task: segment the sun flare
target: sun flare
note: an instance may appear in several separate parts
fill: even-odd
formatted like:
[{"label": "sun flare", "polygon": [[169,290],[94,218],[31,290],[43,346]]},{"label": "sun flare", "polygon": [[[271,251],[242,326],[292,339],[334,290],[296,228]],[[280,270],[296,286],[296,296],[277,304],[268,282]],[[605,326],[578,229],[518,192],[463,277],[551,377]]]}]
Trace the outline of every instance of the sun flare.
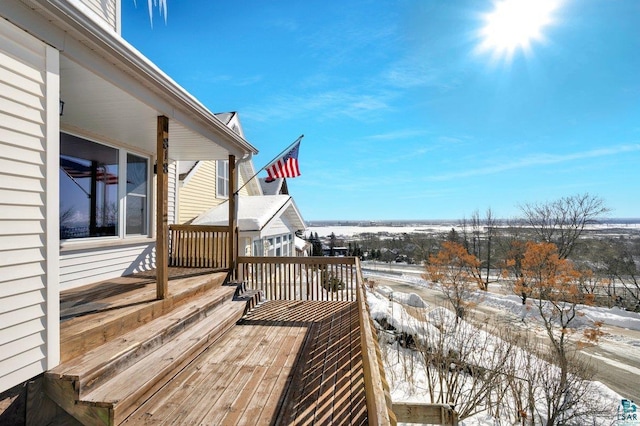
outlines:
[{"label": "sun flare", "polygon": [[559,0],[495,0],[494,9],[484,17],[485,24],[480,33],[481,38],[480,51],[492,53],[496,59],[502,58],[510,61],[515,52],[520,50],[526,54],[530,52],[532,43],[544,41],[543,29],[553,23],[553,13],[558,7]]}]

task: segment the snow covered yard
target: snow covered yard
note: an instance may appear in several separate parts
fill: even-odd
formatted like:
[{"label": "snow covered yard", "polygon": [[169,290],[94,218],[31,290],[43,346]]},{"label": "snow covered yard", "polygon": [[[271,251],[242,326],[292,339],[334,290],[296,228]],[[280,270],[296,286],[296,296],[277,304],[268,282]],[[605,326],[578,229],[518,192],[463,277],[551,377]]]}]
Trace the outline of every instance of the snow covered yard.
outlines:
[{"label": "snow covered yard", "polygon": [[[498,329],[477,321],[461,321],[456,325],[455,315],[441,306],[427,304],[418,294],[405,293],[382,286],[378,286],[367,295],[372,317],[382,329],[379,333],[387,377],[391,387],[393,401],[422,402],[452,402],[463,417],[462,425],[522,424],[535,417],[536,424],[544,424],[549,409],[545,397],[558,374],[558,368],[525,348],[540,350],[540,346],[524,344],[510,344],[514,338],[503,325]],[[621,416],[625,410],[630,413],[631,408],[622,407],[623,397],[599,382],[593,381],[581,381],[575,378],[575,389],[581,396],[573,395],[574,406],[566,410],[565,424],[632,425],[640,422],[624,422]],[[533,309],[528,309],[517,296],[477,292],[478,304],[505,312],[514,320],[511,326],[521,332],[528,331],[529,340],[544,340],[546,336]],[[640,315],[615,308],[611,309],[581,306],[576,328],[589,328],[595,321],[640,332]],[[414,276],[404,275],[397,279],[418,286],[429,286],[427,282]],[[624,343],[637,347],[640,342],[628,339]],[[510,375],[512,380],[504,379]]]}]

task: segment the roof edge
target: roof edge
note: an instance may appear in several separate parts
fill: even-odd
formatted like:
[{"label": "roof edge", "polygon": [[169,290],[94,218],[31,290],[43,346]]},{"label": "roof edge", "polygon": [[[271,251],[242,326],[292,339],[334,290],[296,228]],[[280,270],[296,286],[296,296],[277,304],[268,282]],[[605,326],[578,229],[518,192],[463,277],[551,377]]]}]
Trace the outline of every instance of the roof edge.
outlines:
[{"label": "roof edge", "polygon": [[165,73],[161,69],[113,30],[100,22],[91,18],[82,9],[86,7],[77,0],[30,0],[32,4],[36,3],[42,7],[41,12],[55,16],[62,23],[85,37],[83,43],[101,53],[111,57],[132,73],[133,77],[146,83],[158,97],[168,97],[184,109],[186,113],[195,115],[199,121],[214,128],[225,142],[244,154],[257,154],[258,150],[247,141],[228,127],[220,120],[202,103]]}]

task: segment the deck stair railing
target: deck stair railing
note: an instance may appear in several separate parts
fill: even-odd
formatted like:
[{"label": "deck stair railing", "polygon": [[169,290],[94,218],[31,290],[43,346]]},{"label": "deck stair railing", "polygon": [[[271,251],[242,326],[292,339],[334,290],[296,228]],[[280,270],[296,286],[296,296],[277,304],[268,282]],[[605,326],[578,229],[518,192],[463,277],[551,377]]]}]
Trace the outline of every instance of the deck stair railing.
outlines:
[{"label": "deck stair railing", "polygon": [[225,269],[229,267],[229,227],[223,226],[195,225],[174,225],[169,225],[169,266],[200,268],[218,268]]}]

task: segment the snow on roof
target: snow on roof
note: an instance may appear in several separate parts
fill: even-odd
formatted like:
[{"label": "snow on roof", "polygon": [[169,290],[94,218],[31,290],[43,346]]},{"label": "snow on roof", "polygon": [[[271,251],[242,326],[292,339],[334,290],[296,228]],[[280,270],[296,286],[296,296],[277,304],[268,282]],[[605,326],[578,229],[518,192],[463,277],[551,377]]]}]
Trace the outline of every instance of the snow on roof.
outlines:
[{"label": "snow on roof", "polygon": [[301,251],[310,246],[311,244],[307,241],[299,237],[295,236],[294,239],[295,248]]},{"label": "snow on roof", "polygon": [[[275,217],[284,213],[290,206],[294,208],[294,204],[290,195],[267,195],[263,196],[238,196],[238,226],[241,231],[260,231]],[[197,217],[192,224],[207,225],[215,225],[224,226],[228,225],[228,205],[226,202],[211,209]]]}]

